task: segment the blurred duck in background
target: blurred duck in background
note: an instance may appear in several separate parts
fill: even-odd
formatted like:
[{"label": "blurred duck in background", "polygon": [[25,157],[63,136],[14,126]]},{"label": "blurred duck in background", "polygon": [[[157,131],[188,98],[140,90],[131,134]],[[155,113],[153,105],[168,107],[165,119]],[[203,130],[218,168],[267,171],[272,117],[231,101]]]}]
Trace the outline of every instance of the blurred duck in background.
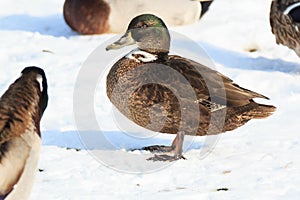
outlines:
[{"label": "blurred duck in background", "polygon": [[177,26],[191,24],[197,22],[208,9],[212,1],[213,0],[135,0],[66,0],[63,9],[64,18],[67,24],[75,31],[81,34],[91,34],[114,33],[122,33],[127,30],[128,22],[135,16],[146,13],[154,14],[162,18],[168,26]]}]

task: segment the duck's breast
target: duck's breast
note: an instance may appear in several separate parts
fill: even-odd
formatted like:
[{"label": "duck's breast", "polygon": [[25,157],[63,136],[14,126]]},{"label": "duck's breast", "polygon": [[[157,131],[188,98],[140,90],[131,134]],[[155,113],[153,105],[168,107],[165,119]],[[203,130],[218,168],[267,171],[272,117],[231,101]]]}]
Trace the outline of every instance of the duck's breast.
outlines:
[{"label": "duck's breast", "polygon": [[[10,152],[5,156],[9,159],[4,159],[3,165],[6,170],[2,170],[2,172],[12,175],[14,174],[18,175],[17,169],[21,170],[21,174],[13,189],[9,194],[5,200],[21,200],[19,199],[25,200],[29,199],[30,194],[32,189],[35,178],[35,175],[37,171],[40,152],[41,146],[41,140],[37,133],[31,130],[29,130],[21,136],[14,139],[14,141],[10,144],[11,148]],[[19,165],[25,165],[23,166],[17,166]]]}]

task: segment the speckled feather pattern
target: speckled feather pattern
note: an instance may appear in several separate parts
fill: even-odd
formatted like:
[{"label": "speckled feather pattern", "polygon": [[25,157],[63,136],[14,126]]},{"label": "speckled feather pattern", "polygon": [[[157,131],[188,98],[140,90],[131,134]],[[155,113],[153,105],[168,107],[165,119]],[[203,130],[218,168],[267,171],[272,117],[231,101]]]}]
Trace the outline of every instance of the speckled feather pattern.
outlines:
[{"label": "speckled feather pattern", "polygon": [[[275,109],[275,107],[255,103],[252,99],[256,97],[263,98],[267,97],[243,88],[235,84],[227,77],[209,68],[188,59],[173,55],[169,55],[167,61],[159,60],[155,61],[155,64],[163,64],[170,67],[183,75],[192,87],[195,92],[198,101],[182,96],[178,99],[174,93],[169,89],[174,86],[182,91],[186,91],[185,86],[180,80],[169,74],[158,71],[149,73],[150,68],[144,67],[146,63],[139,63],[132,59],[123,58],[114,64],[107,77],[107,94],[112,103],[127,117],[139,125],[154,131],[176,134],[182,122],[187,134],[193,134],[196,127],[196,135],[216,134],[234,129],[244,124],[248,121],[254,118],[263,118],[269,116]],[[180,102],[188,107],[183,109],[189,109],[188,106],[197,106],[200,111],[200,115],[189,114],[185,115],[185,120],[181,121],[181,113]],[[218,102],[211,102],[207,85],[208,83],[216,93],[225,89],[226,97],[221,96],[215,98]],[[139,87],[140,82],[148,81],[149,83],[158,77],[173,84],[168,86],[159,84],[149,84]],[[226,115],[224,125],[220,121],[222,115]],[[221,106],[220,109],[211,109],[217,105]],[[225,101],[226,105],[219,105]],[[121,84],[121,88],[115,87]],[[210,121],[212,124],[209,130]],[[134,69],[134,73],[129,72]],[[205,81],[202,76],[206,77]],[[128,101],[123,99],[128,98]],[[158,122],[165,122],[161,124]],[[222,80],[221,82],[216,80]]]}]

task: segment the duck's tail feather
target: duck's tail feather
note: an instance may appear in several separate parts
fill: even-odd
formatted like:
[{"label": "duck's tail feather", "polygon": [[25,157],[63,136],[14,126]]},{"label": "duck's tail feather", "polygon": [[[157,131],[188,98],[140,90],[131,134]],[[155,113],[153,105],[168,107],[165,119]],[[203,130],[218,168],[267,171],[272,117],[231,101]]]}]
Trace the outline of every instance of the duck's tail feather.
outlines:
[{"label": "duck's tail feather", "polygon": [[247,114],[249,118],[253,118],[258,119],[265,118],[273,114],[274,111],[275,113],[276,108],[275,106],[262,104],[254,103],[257,104],[254,109],[250,110],[252,111],[247,112]]},{"label": "duck's tail feather", "polygon": [[276,109],[276,107],[269,105],[259,104],[253,101],[248,104],[244,106],[238,108],[230,109],[227,110],[226,120],[223,128],[223,132],[233,130],[243,125],[252,119],[260,119],[265,118],[273,114],[273,113]]}]

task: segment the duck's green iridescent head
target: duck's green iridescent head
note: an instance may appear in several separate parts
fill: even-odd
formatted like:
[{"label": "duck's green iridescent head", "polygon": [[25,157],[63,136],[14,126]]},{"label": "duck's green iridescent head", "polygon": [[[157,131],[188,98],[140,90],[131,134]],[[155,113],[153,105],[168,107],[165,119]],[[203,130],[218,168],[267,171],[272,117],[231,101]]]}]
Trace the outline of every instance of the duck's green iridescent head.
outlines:
[{"label": "duck's green iridescent head", "polygon": [[170,44],[170,35],[168,30],[164,22],[158,17],[154,15],[150,14],[142,14],[132,19],[125,34],[117,41],[107,47],[106,50],[117,49],[127,46],[135,44],[142,50],[146,51],[150,53],[158,54],[163,53],[167,54],[169,52]]}]

